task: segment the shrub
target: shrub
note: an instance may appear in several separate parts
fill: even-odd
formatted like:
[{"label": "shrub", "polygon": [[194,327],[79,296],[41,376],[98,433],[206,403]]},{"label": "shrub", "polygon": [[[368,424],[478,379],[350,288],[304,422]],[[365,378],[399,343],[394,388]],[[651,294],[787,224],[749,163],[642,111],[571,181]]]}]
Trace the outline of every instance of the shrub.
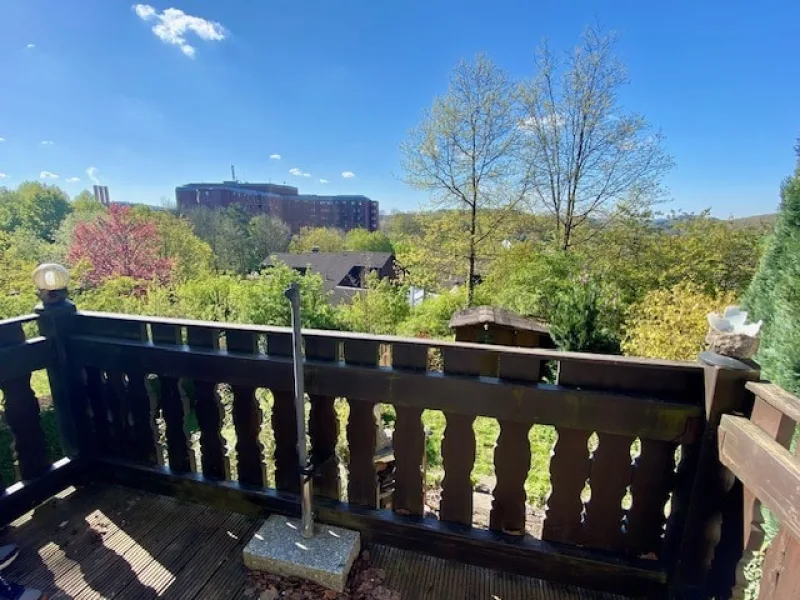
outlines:
[{"label": "shrub", "polygon": [[624,354],[654,358],[681,360],[693,360],[704,347],[704,341],[708,330],[707,313],[714,311],[719,311],[727,305],[735,302],[734,292],[725,292],[709,295],[693,283],[680,283],[670,288],[651,291],[638,303],[630,308],[625,326],[625,337],[622,343]]}]

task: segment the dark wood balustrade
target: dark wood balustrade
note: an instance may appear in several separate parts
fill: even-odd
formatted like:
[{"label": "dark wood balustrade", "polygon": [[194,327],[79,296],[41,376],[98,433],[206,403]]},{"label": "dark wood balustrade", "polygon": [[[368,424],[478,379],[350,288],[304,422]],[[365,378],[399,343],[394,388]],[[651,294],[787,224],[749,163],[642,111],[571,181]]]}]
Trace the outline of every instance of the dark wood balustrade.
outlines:
[{"label": "dark wood balustrade", "polygon": [[[710,510],[696,499],[703,493],[698,477],[705,463],[720,465],[709,450],[707,370],[698,364],[326,331],[304,331],[311,456],[332,458],[322,464],[315,486],[315,507],[320,521],[360,530],[366,539],[471,562],[632,595],[661,596],[676,573],[693,571],[680,556],[686,545],[711,549],[717,540],[701,531]],[[36,316],[0,322],[0,380],[24,485],[10,486],[0,499],[4,522],[62,486],[84,479],[98,479],[205,502],[246,514],[299,514],[296,439],[292,398],[293,383],[290,330],[282,328],[67,311],[55,317],[39,316],[45,337],[26,339],[22,327]],[[551,491],[541,541],[526,534],[525,483],[532,462],[528,431],[536,424],[554,426],[558,437],[550,464]],[[496,477],[488,531],[472,525],[475,417],[496,418],[500,428],[494,458]],[[57,409],[68,414],[61,427],[72,457],[56,467],[43,462],[37,403],[30,388],[30,372],[48,367]],[[423,498],[424,410],[443,411],[446,423],[441,449],[444,473],[439,518],[425,514]],[[375,404],[392,404],[397,414],[393,440],[397,469],[390,510],[377,508],[375,455]],[[334,407],[337,397],[348,403],[346,481],[342,481],[335,451],[340,429]],[[225,417],[217,385],[226,384],[231,392],[235,447],[229,449],[221,433]],[[274,401],[268,421],[257,399],[257,389],[269,390]],[[558,384],[547,383],[539,378],[546,361],[558,371]],[[196,414],[200,449],[193,447],[187,417]],[[272,428],[275,449],[268,452],[261,440],[262,428]],[[591,499],[581,500],[584,487],[591,488]],[[274,473],[274,487],[268,486],[268,470]],[[688,586],[694,579],[674,577]],[[597,448],[588,447],[594,433]]]}]

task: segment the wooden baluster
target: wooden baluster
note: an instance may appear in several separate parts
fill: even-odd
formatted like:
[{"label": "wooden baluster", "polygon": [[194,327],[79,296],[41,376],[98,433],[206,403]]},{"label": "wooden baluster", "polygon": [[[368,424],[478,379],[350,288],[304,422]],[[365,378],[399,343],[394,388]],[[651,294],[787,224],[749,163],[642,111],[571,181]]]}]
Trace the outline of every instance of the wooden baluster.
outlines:
[{"label": "wooden baluster", "polygon": [[[237,439],[236,445],[238,477],[240,483],[259,487],[263,487],[266,481],[266,466],[263,459],[263,453],[264,449],[260,439],[261,425],[263,421],[263,412],[255,396],[255,388],[248,386],[232,385],[233,397],[233,418]],[[258,352],[255,334],[245,331],[231,329],[226,331],[226,347],[229,352],[254,353]]]},{"label": "wooden baluster", "polygon": [[[500,430],[494,456],[495,473],[497,481],[493,493],[492,510],[490,516],[490,529],[513,535],[524,535],[526,530],[526,496],[525,485],[531,461],[531,450],[528,435],[533,423],[522,423],[513,421],[499,420]],[[534,358],[505,354],[500,356],[499,365],[500,377],[533,384],[538,383],[541,361]]]},{"label": "wooden baluster", "polygon": [[[347,429],[347,435],[350,457],[348,467],[349,474],[348,483],[348,502],[373,508],[377,507],[377,478],[374,460],[376,447],[376,424],[374,414],[374,402],[348,397],[350,411]],[[368,366],[376,366],[378,362],[378,341],[347,339],[344,344],[344,358],[348,364]]]},{"label": "wooden baluster", "polygon": [[[30,375],[17,378],[0,383],[0,389],[3,393],[5,408],[5,418],[14,436],[17,461],[18,475],[23,480],[33,479],[43,474],[49,469],[50,465],[47,455],[45,437],[41,426],[39,404],[30,385]],[[20,323],[0,326],[0,346],[14,346],[25,342],[25,334]]]},{"label": "wooden baluster", "polygon": [[113,441],[109,416],[109,410],[106,403],[103,378],[101,370],[93,367],[85,368],[86,376],[86,390],[92,415],[92,427],[94,431],[93,449],[95,453],[101,455],[113,452]]},{"label": "wooden baluster", "polygon": [[[444,412],[446,423],[441,448],[444,472],[439,519],[460,524],[471,527],[473,510],[473,493],[471,476],[476,454],[476,445],[473,427],[475,416],[448,412]],[[481,373],[482,367],[486,369],[486,353],[447,346],[443,351],[444,373],[450,375],[477,375]],[[470,398],[465,398],[464,402],[469,402]]]},{"label": "wooden baluster", "polygon": [[[422,408],[396,406],[396,418],[393,442],[396,469],[395,476],[395,489],[392,501],[393,510],[401,514],[421,516],[424,511],[424,483],[422,477],[421,467],[425,450],[425,436],[422,421]],[[396,369],[426,371],[428,347],[420,345],[396,343],[392,347],[392,367]]]},{"label": "wooden baluster", "polygon": [[[743,491],[743,553],[736,570],[736,583],[732,593],[732,599],[744,598],[748,583],[745,577],[744,569],[752,559],[755,553],[760,552],[765,538],[761,502],[751,490],[744,486]],[[750,420],[785,448],[789,448],[796,424],[789,416],[757,395]],[[776,585],[777,577],[773,577],[782,564],[777,555],[786,552],[791,536],[787,538],[782,529],[780,533],[772,542],[772,546],[775,550],[774,555],[766,557],[763,571],[762,582],[767,582],[759,596],[766,598],[778,598]],[[771,595],[764,595],[765,591],[770,591]],[[796,565],[800,569],[800,562]]]},{"label": "wooden baluster", "polygon": [[800,597],[800,543],[787,529],[781,528],[766,553],[760,583],[758,600],[795,600]]},{"label": "wooden baluster", "polygon": [[[314,480],[314,493],[321,496],[335,500],[340,499],[340,485],[338,460],[336,456],[336,447],[338,436],[338,419],[334,406],[334,397],[330,396],[310,395],[310,401],[309,432],[312,456],[321,457],[328,456],[332,457],[319,467]],[[307,360],[322,361],[337,361],[338,340],[326,337],[305,336],[305,353]]]},{"label": "wooden baluster", "polygon": [[[558,436],[550,463],[551,483],[552,490],[547,502],[547,512],[541,539],[572,544],[582,544],[584,540],[584,525],[582,521],[584,506],[580,496],[590,474],[591,464],[588,447],[588,441],[592,432],[587,430],[578,430],[562,427],[556,428]],[[571,376],[580,380],[580,375],[575,372],[586,365],[574,363],[575,367],[566,362],[561,362],[559,373],[559,384],[564,385],[572,385]]]},{"label": "wooden baluster", "polygon": [[[189,472],[196,471],[195,457],[188,443],[189,436],[186,427],[186,417],[189,412],[188,399],[181,392],[178,378],[159,376],[161,405],[166,426],[167,449],[170,469],[177,472]],[[152,322],[151,327],[153,342],[157,344],[178,345],[182,344],[180,327],[173,325]]]},{"label": "wooden baluster", "polygon": [[627,553],[636,555],[649,554],[661,555],[662,547],[662,535],[666,518],[664,514],[665,506],[674,483],[674,458],[677,444],[665,441],[642,439],[641,444],[641,452],[635,461],[631,486],[632,505],[628,513],[625,547]]},{"label": "wooden baluster", "polygon": [[[200,432],[201,464],[203,476],[208,479],[215,480],[225,480],[231,478],[230,462],[224,438],[221,433],[224,416],[224,410],[214,382],[194,380],[193,384],[196,416]],[[216,349],[218,333],[215,329],[189,326],[187,330],[187,337],[188,345],[194,348]]]},{"label": "wooden baluster", "polygon": [[[295,398],[294,391],[280,390],[272,390],[273,401],[271,421],[275,442],[275,480],[277,489],[297,494],[301,491],[298,468],[299,464],[297,449],[297,432]],[[291,359],[293,355],[293,346],[292,335],[288,333],[269,333],[267,337],[267,350],[269,355],[287,357]],[[293,390],[293,374],[290,380],[290,390]]]},{"label": "wooden baluster", "polygon": [[[87,384],[95,419],[95,426],[102,448],[113,453],[145,462],[163,464],[163,455],[159,460],[156,448],[155,406],[146,389],[144,372],[133,365],[125,371],[107,371],[104,379],[96,369],[87,369]],[[79,330],[81,334],[107,338],[140,341],[147,339],[145,322],[98,317],[80,319]]]}]

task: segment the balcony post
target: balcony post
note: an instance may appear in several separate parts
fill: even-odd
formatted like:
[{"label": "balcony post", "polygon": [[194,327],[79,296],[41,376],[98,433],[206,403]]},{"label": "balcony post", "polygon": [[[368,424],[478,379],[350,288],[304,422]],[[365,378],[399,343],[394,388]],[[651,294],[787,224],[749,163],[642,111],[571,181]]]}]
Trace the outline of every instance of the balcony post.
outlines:
[{"label": "balcony post", "polygon": [[51,341],[53,352],[53,361],[47,369],[53,403],[56,413],[62,447],[67,457],[74,458],[85,453],[89,441],[88,414],[84,411],[77,410],[82,396],[81,391],[82,387],[80,375],[77,369],[72,367],[66,349],[66,340],[73,330],[76,307],[69,299],[67,286],[69,277],[65,269],[59,265],[45,264],[37,268],[34,275],[40,301],[35,308],[39,333]]},{"label": "balcony post", "polygon": [[717,442],[719,424],[723,414],[740,414],[749,417],[753,404],[753,395],[745,387],[748,381],[758,381],[761,369],[753,361],[741,361],[704,352],[699,356],[705,370],[705,409],[706,425],[699,452],[697,468],[672,586],[672,596],[679,598],[728,598],[735,581],[735,570],[742,551],[742,522],[743,499],[741,483],[720,463]]}]

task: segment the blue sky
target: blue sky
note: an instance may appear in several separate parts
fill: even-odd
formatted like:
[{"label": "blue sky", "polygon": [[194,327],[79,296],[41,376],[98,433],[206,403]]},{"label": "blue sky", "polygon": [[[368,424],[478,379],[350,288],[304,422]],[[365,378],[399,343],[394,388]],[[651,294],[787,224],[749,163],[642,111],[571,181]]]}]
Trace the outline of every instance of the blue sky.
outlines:
[{"label": "blue sky", "polygon": [[183,182],[227,179],[233,162],[241,179],[292,183],[309,193],[362,193],[380,201],[382,210],[418,208],[427,198],[402,184],[397,146],[436,94],[446,90],[448,72],[459,59],[483,50],[516,77],[531,76],[534,51],[544,36],[559,50],[573,47],[585,25],[597,20],[620,35],[619,52],[628,65],[631,82],[622,95],[624,107],[641,113],[664,132],[677,165],[666,181],[674,201],[665,208],[697,211],[709,207],[716,216],[760,214],[777,208],[779,183],[795,166],[793,146],[800,131],[800,69],[796,41],[800,1],[549,2],[525,0],[407,0],[401,3],[384,0],[152,0],[139,10],[122,0],[0,0],[0,172],[6,175],[0,186],[43,177],[75,194],[96,179],[110,186],[112,199],[157,204]]}]

